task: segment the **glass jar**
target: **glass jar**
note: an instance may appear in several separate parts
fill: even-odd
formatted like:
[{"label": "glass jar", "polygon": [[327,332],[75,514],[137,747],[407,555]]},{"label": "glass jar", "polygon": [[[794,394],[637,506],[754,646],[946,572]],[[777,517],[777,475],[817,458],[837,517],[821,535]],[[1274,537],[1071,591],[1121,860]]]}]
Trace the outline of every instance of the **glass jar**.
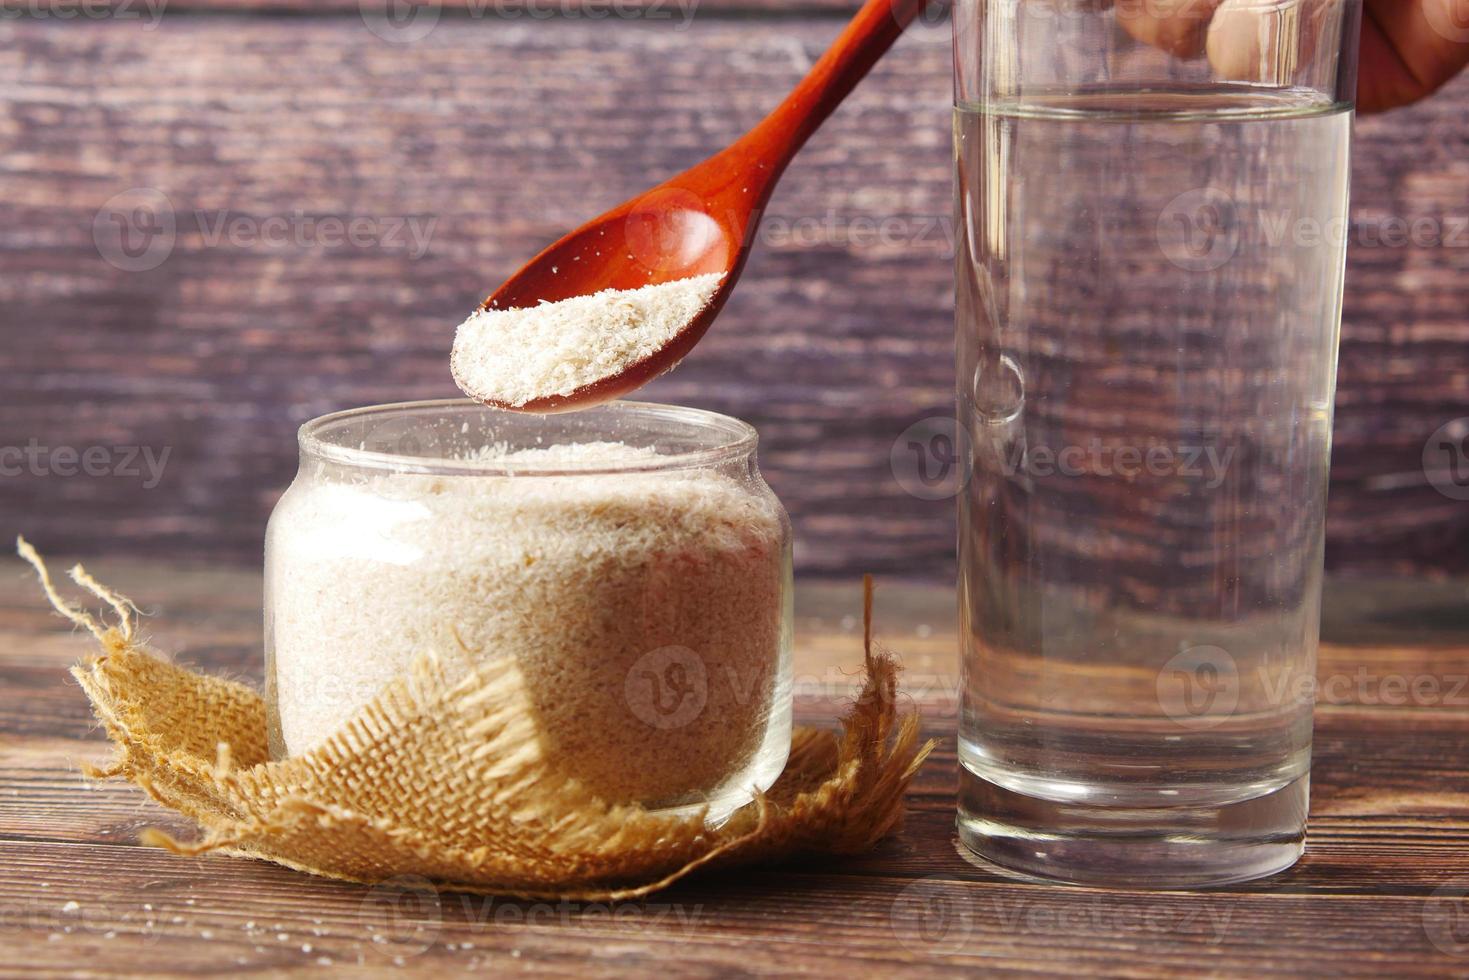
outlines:
[{"label": "glass jar", "polygon": [[275,508],[267,531],[265,586],[267,687],[272,755],[299,755],[326,739],[420,656],[432,655],[453,672],[500,667],[518,672],[526,712],[533,718],[543,758],[608,801],[665,810],[708,806],[714,818],[728,813],[771,785],[784,767],[790,743],[792,586],[790,521],[756,467],[756,431],[731,417],[685,408],[622,401],[571,414],[539,416],[501,411],[466,401],[433,401],[366,408],[324,416],[301,427],[299,474]]}]

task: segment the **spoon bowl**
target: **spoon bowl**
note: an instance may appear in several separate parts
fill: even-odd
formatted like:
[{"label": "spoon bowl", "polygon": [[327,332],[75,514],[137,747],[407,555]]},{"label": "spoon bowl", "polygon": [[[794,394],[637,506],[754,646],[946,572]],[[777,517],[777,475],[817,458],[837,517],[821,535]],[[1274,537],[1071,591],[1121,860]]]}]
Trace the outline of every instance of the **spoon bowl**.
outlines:
[{"label": "spoon bowl", "polygon": [[723,151],[579,227],[547,247],[484,301],[482,310],[499,310],[529,307],[609,290],[631,290],[711,273],[725,276],[706,305],[660,349],[618,372],[570,392],[511,405],[489,400],[496,407],[533,412],[567,411],[623,396],[674,367],[700,340],[730,296],[749,254],[759,217],[782,172],[799,149],[916,16],[927,0],[868,0],[840,36],[781,105],[741,139]]}]

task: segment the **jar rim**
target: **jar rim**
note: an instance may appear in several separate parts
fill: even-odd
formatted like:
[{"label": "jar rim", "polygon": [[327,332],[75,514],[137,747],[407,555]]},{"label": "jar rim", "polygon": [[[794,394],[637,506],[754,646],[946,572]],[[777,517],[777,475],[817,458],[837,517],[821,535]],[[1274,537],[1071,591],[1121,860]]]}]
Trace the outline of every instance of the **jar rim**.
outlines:
[{"label": "jar rim", "polygon": [[[706,410],[658,403],[616,400],[574,413],[541,415],[494,408],[467,398],[389,403],[337,411],[311,419],[298,428],[298,443],[303,456],[355,467],[399,473],[484,476],[557,476],[639,472],[705,468],[751,456],[759,443],[756,428],[737,418]],[[349,433],[353,425],[429,416],[442,419],[458,415],[489,423],[492,430],[500,428],[494,422],[523,425],[533,420],[563,419],[574,416],[583,420],[607,419],[604,424],[586,426],[587,438],[576,441],[625,441],[627,433],[617,433],[617,423],[652,437],[655,447],[661,431],[670,439],[676,428],[709,444],[671,452],[660,452],[656,459],[636,458],[621,462],[598,459],[584,463],[569,460],[498,462],[494,459],[472,459],[368,449],[364,443],[353,446],[330,438],[333,433]]]}]

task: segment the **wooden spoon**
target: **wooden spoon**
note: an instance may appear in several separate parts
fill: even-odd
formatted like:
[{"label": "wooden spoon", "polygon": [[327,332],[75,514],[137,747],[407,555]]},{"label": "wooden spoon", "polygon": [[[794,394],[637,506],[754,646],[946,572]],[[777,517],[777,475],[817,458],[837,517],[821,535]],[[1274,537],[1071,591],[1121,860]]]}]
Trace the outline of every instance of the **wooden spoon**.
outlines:
[{"label": "wooden spoon", "polygon": [[725,277],[704,309],[661,349],[620,372],[573,391],[512,406],[490,401],[498,407],[541,413],[575,409],[622,396],[675,366],[703,336],[731,293],[751,249],[759,217],[781,173],[810,136],[879,59],[926,4],[926,0],[869,0],[791,94],[756,127],[727,149],[578,228],[542,251],[484,302],[483,309],[509,309],[554,302],[607,289],[632,289],[702,274],[723,273]]}]

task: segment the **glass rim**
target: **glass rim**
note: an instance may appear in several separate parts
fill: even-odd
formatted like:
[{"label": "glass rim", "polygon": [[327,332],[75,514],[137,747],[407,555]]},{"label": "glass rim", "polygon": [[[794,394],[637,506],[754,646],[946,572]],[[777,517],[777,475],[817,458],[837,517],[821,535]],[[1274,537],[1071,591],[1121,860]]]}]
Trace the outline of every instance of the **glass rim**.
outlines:
[{"label": "glass rim", "polygon": [[[658,433],[660,424],[678,423],[695,432],[719,437],[706,446],[658,455],[656,459],[640,459],[623,462],[594,461],[583,465],[562,461],[546,464],[458,459],[448,456],[424,456],[342,445],[325,439],[326,432],[339,424],[372,419],[412,418],[420,414],[476,414],[523,421],[553,416],[499,409],[463,397],[389,403],[330,412],[301,424],[296,435],[302,455],[339,464],[396,473],[508,477],[592,475],[706,468],[752,456],[758,445],[758,432],[752,425],[734,417],[707,410],[650,402],[614,400],[574,413],[559,414],[584,416],[600,412],[614,412],[616,418],[644,423],[646,432]],[[624,441],[608,426],[606,441]]]}]

